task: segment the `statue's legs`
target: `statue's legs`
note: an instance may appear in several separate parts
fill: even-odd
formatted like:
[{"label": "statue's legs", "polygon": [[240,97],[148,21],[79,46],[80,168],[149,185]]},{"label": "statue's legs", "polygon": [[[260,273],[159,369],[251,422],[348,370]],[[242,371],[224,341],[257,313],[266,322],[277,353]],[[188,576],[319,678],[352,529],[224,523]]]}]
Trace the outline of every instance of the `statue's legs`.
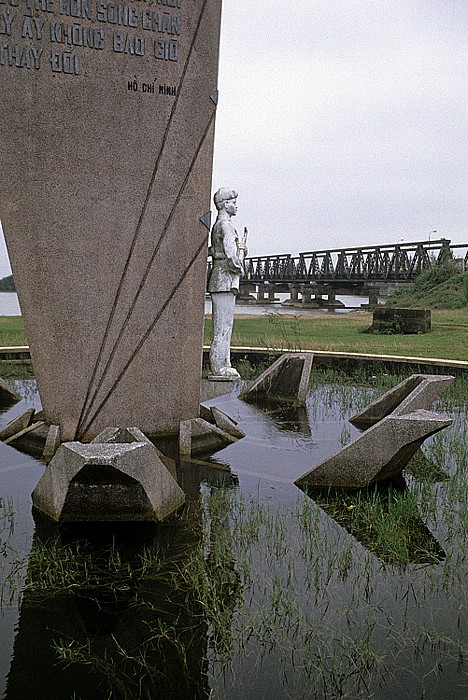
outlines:
[{"label": "statue's legs", "polygon": [[217,376],[236,379],[239,375],[236,370],[231,367],[230,358],[230,347],[233,323],[234,319],[235,299],[235,295],[230,292],[211,292],[212,304],[213,336],[210,351],[210,363],[212,375]]}]

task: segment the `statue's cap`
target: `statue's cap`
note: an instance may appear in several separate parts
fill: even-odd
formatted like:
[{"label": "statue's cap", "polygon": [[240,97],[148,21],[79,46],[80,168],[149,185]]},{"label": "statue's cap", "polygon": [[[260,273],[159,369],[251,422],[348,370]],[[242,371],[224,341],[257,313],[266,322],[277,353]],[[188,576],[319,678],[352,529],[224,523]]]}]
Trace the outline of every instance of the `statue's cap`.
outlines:
[{"label": "statue's cap", "polygon": [[227,188],[220,188],[214,195],[214,203],[217,209],[221,209],[223,203],[229,200],[236,199],[238,195],[237,191]]}]

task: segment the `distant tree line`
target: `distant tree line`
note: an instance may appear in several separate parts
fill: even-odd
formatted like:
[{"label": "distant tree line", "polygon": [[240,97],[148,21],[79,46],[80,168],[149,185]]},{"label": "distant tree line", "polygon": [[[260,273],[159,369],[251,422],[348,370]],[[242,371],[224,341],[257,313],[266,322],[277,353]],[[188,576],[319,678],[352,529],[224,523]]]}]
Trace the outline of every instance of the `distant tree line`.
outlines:
[{"label": "distant tree line", "polygon": [[9,291],[14,292],[15,290],[15,286],[14,282],[13,277],[14,276],[10,275],[1,279],[0,280],[0,292],[6,292],[4,291],[11,292]]}]

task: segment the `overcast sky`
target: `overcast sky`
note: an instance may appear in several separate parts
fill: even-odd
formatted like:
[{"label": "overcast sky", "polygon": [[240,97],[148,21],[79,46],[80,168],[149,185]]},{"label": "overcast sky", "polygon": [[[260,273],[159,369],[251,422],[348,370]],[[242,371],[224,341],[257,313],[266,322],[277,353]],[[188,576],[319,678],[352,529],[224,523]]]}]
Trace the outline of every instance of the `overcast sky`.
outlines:
[{"label": "overcast sky", "polygon": [[[378,244],[446,237],[457,243],[467,242],[466,215],[466,45],[465,40],[466,0],[224,0],[213,187],[228,186],[239,190],[237,227],[249,226],[249,254],[292,253],[335,247]],[[0,274],[9,274],[2,245]]]},{"label": "overcast sky", "polygon": [[455,242],[466,243],[467,158],[465,0],[224,0],[217,124],[213,186],[233,186],[239,191],[237,227],[248,225],[250,254],[309,251],[334,247],[379,244],[427,239],[432,231]]}]

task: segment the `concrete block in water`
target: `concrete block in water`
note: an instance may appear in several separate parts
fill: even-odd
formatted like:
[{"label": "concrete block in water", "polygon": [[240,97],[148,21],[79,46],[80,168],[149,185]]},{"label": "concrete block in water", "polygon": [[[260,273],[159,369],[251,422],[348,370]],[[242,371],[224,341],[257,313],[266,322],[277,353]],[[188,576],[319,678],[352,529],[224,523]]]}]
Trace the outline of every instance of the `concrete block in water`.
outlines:
[{"label": "concrete block in water", "polygon": [[29,427],[34,419],[35,412],[35,408],[30,408],[9,422],[0,432],[0,440],[4,441]]},{"label": "concrete block in water", "polygon": [[286,353],[279,358],[264,372],[253,383],[249,388],[240,395],[241,399],[252,402],[265,400],[294,403],[298,405],[305,405],[314,355],[310,353]]},{"label": "concrete block in water", "polygon": [[47,436],[42,456],[42,462],[48,464],[51,460],[55,454],[57,450],[60,445],[61,441],[60,427],[57,425],[51,425],[49,427]]},{"label": "concrete block in water", "polygon": [[350,422],[357,427],[364,429],[373,425],[388,415],[403,415],[419,409],[429,410],[433,404],[454,381],[454,376],[415,374],[397,385],[370,404],[361,412],[350,418]]},{"label": "concrete block in water", "polygon": [[20,451],[38,458],[42,457],[50,426],[45,421],[37,421],[5,440],[5,444],[9,445]]},{"label": "concrete block in water", "polygon": [[211,409],[217,427],[224,431],[233,437],[239,439],[245,437],[245,433],[241,429],[237,427],[237,422],[221,410],[214,406]]},{"label": "concrete block in water", "polygon": [[330,486],[347,489],[356,489],[363,488],[378,482],[393,478],[401,472],[411,458],[426,439],[451,424],[452,420],[422,409],[401,416],[389,415],[364,432],[348,445],[296,480],[295,484],[301,488],[314,487],[318,488]]},{"label": "concrete block in water", "polygon": [[145,442],[152,445],[151,441],[149,440],[141,430],[135,427],[123,428],[111,427],[107,427],[96,436],[91,442],[95,444],[112,443],[122,443]]},{"label": "concrete block in water", "polygon": [[173,478],[177,480],[177,470],[174,460],[163,453],[139,428],[135,427],[120,428],[114,427],[107,427],[90,442],[95,443],[122,443],[145,442],[152,446],[159,458],[164,464]]},{"label": "concrete block in water", "polygon": [[12,389],[4,379],[0,378],[0,402],[10,404],[15,403],[21,400],[22,397],[14,390]]},{"label": "concrete block in water", "polygon": [[224,430],[200,418],[181,422],[180,426],[179,441],[179,451],[181,456],[190,456],[198,454],[214,452],[236,442],[238,438],[230,434]]},{"label": "concrete block in water", "polygon": [[68,442],[61,445],[43,475],[32,495],[34,507],[56,522],[111,521],[131,522],[138,521],[162,521],[184,504],[185,495],[160,459],[154,447],[148,442],[116,443],[90,443]]}]

